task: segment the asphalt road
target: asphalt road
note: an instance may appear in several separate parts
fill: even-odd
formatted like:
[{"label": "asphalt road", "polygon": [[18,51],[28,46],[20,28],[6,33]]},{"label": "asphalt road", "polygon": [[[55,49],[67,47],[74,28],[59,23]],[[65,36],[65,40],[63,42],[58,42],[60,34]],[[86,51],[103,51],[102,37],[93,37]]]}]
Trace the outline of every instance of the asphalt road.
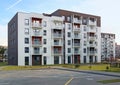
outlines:
[{"label": "asphalt road", "polygon": [[[14,71],[0,71],[0,85],[105,85],[97,82],[98,81],[108,79],[118,79],[119,77],[108,76],[95,74],[87,73],[77,72],[64,70],[54,69],[43,69],[39,70],[30,70]],[[120,83],[112,83],[110,84],[104,84],[107,85],[120,85]]]}]

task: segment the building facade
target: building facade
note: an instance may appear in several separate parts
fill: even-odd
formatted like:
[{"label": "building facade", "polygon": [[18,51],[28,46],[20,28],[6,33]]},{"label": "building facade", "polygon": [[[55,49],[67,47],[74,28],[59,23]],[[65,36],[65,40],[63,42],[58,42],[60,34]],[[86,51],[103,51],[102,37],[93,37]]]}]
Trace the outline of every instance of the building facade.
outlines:
[{"label": "building facade", "polygon": [[63,63],[70,64],[89,63],[95,63],[101,62],[101,20],[99,16],[97,16],[86,14],[75,12],[63,10],[59,9],[51,14],[46,14],[28,13],[18,12],[11,20],[8,24],[8,63],[14,65],[22,65],[20,66],[29,65],[37,65],[56,64],[65,64]]},{"label": "building facade", "polygon": [[101,62],[101,57],[100,59],[101,53],[101,35],[100,37],[101,29],[101,18],[98,16],[97,16],[86,14],[75,12],[68,11],[64,10],[58,10],[51,14],[55,16],[60,16],[64,18],[64,46],[65,48],[64,53],[65,59],[65,63],[75,63],[73,64],[80,63],[90,63]]},{"label": "building facade", "polygon": [[115,45],[115,56],[116,58],[120,58],[120,44],[119,46],[116,42]]},{"label": "building facade", "polygon": [[104,60],[108,60],[112,58],[115,58],[115,34],[109,33],[101,33],[101,59]]}]

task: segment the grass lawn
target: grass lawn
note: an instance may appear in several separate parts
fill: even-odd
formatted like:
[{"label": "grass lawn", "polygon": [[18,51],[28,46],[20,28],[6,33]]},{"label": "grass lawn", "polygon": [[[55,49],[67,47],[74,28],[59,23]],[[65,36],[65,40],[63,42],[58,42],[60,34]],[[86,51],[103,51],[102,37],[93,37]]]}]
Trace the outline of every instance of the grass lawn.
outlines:
[{"label": "grass lawn", "polygon": [[5,63],[0,63],[0,66],[4,66],[2,68],[2,70],[30,70],[35,69],[48,68],[55,66],[62,67],[70,68],[74,69],[85,70],[91,70],[100,71],[113,72],[120,72],[120,68],[111,67],[110,66],[108,70],[105,68],[110,65],[106,64],[91,64],[93,65],[85,64],[77,65],[77,68],[76,65],[72,64],[68,64],[54,65],[50,65],[36,66],[7,66],[7,64]]},{"label": "grass lawn", "polygon": [[113,83],[120,82],[120,79],[113,79],[109,80],[106,80],[98,81],[99,83],[106,84]]},{"label": "grass lawn", "polygon": [[0,62],[0,66],[6,66],[7,64],[7,62]]}]

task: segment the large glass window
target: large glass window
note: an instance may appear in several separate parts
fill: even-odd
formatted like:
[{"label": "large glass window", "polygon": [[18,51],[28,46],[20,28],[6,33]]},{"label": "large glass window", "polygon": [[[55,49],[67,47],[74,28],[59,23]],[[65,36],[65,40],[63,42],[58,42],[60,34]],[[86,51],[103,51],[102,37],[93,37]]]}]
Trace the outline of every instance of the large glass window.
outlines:
[{"label": "large glass window", "polygon": [[25,59],[25,65],[29,65],[29,56],[26,56]]},{"label": "large glass window", "polygon": [[68,33],[68,37],[71,37],[71,33],[69,31]]},{"label": "large glass window", "polygon": [[43,50],[45,54],[46,52],[47,54],[47,48],[45,46]]},{"label": "large glass window", "polygon": [[71,53],[71,48],[68,48],[68,53]]}]

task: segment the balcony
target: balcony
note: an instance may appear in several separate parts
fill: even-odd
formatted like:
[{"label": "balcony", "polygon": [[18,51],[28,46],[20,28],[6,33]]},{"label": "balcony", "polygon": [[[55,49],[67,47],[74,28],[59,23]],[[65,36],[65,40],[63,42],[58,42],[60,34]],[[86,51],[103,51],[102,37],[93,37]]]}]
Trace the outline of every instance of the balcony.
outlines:
[{"label": "balcony", "polygon": [[57,34],[53,33],[53,38],[63,38],[62,34]]},{"label": "balcony", "polygon": [[94,26],[90,26],[88,31],[91,32],[96,32],[96,28]]},{"label": "balcony", "polygon": [[42,51],[38,50],[33,50],[33,55],[42,55]]},{"label": "balcony", "polygon": [[89,24],[88,22],[89,25],[94,25],[95,26],[97,24],[96,21],[89,20]]},{"label": "balcony", "polygon": [[74,55],[80,55],[80,51],[74,51]]},{"label": "balcony", "polygon": [[96,47],[96,44],[92,43],[94,44],[89,44],[89,42],[87,46],[90,47]]},{"label": "balcony", "polygon": [[32,46],[37,47],[42,46],[42,42],[40,41],[33,41]]},{"label": "balcony", "polygon": [[40,23],[32,23],[32,28],[37,28],[41,29],[42,28],[42,24]]},{"label": "balcony", "polygon": [[42,36],[42,33],[38,32],[33,32],[33,36]]},{"label": "balcony", "polygon": [[55,42],[54,41],[53,46],[63,46],[63,44],[59,42]]},{"label": "balcony", "polygon": [[80,47],[80,43],[74,43],[74,47]]},{"label": "balcony", "polygon": [[78,32],[80,32],[80,28],[73,28],[73,31]]},{"label": "balcony", "polygon": [[79,23],[80,25],[81,22],[82,21],[75,18],[73,20],[74,23]]},{"label": "balcony", "polygon": [[53,55],[62,55],[62,51],[55,51],[54,50]]},{"label": "balcony", "polygon": [[88,36],[88,39],[93,41],[97,38],[95,36]]},{"label": "balcony", "polygon": [[96,51],[88,51],[88,55],[96,55]]},{"label": "balcony", "polygon": [[80,35],[74,35],[74,37],[72,38],[76,39],[80,39],[81,38]]}]

